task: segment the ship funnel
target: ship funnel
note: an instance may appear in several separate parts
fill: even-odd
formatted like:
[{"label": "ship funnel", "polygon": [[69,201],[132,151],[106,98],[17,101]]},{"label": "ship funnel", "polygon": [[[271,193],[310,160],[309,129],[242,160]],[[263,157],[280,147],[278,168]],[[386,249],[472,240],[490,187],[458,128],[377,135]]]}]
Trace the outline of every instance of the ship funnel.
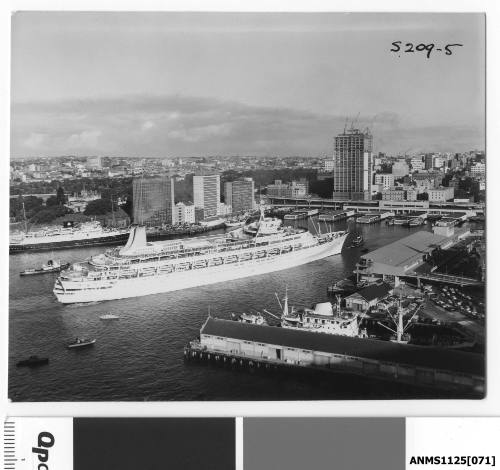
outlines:
[{"label": "ship funnel", "polygon": [[137,252],[139,248],[143,248],[147,245],[146,238],[146,231],[145,226],[133,226],[131,229],[128,240],[125,246],[119,251],[120,255],[131,255]]}]

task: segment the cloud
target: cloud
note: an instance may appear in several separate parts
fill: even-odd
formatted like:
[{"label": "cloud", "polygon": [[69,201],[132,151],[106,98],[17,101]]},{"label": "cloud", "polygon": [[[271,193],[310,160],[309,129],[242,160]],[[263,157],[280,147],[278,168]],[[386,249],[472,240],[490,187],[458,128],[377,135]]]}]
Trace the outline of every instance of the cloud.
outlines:
[{"label": "cloud", "polygon": [[[232,101],[177,95],[166,96],[135,95],[111,98],[50,102],[14,103],[12,107],[11,156],[81,154],[104,154],[120,156],[190,156],[213,155],[280,155],[326,156],[333,154],[333,137],[344,129],[345,116],[320,114],[296,109],[254,106]],[[483,129],[463,126],[442,125],[433,127],[420,127],[395,113],[382,111],[372,116],[362,116],[357,125],[361,128],[369,126],[374,134],[374,151],[401,152],[411,147],[413,151],[438,150],[459,151],[485,147]]]},{"label": "cloud", "polygon": [[148,120],[142,124],[142,130],[145,131],[146,131],[155,127],[155,123],[151,121]]},{"label": "cloud", "polygon": [[24,145],[28,148],[36,149],[42,145],[45,139],[45,134],[40,133],[32,132],[24,142]]},{"label": "cloud", "polygon": [[68,150],[77,150],[89,148],[97,148],[98,144],[98,137],[102,134],[100,130],[87,130],[79,133],[70,135],[67,140],[67,144]]}]

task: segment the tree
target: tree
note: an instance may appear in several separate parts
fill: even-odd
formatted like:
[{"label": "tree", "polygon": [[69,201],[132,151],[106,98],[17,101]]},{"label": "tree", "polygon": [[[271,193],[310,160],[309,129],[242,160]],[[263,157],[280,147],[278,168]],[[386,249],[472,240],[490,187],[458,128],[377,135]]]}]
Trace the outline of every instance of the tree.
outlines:
[{"label": "tree", "polygon": [[427,201],[429,197],[427,192],[423,192],[425,193],[421,193],[417,194],[417,200],[422,201]]},{"label": "tree", "polygon": [[64,205],[66,202],[66,197],[63,190],[62,186],[59,186],[57,189],[56,196],[58,206],[59,205]]},{"label": "tree", "polygon": [[52,206],[56,206],[61,205],[57,196],[51,196],[46,200],[45,205],[48,207]]},{"label": "tree", "polygon": [[112,211],[112,203],[110,199],[95,199],[97,200],[90,201],[84,211],[84,214],[89,216],[94,215],[103,215],[108,213]]},{"label": "tree", "polygon": [[315,194],[322,198],[331,198],[333,191],[333,178],[327,178],[323,180],[316,180],[309,183],[309,189],[310,193]]},{"label": "tree", "polygon": [[24,197],[20,195],[16,198],[10,198],[10,216],[14,217],[18,220],[24,219],[23,206],[23,202],[26,214],[26,218],[28,219],[34,214],[40,210],[43,206],[43,199],[33,196],[28,196]]},{"label": "tree", "polygon": [[57,218],[74,212],[70,209],[64,206],[58,205],[53,206],[45,207],[30,218],[31,223],[45,224],[51,222]]}]

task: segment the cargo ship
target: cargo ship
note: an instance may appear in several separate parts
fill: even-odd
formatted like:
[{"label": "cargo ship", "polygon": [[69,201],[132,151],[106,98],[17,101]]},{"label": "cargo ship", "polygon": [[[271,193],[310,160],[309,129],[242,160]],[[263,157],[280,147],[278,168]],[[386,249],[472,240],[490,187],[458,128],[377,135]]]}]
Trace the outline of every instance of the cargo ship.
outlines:
[{"label": "cargo ship", "polygon": [[250,231],[243,228],[237,229],[224,236],[171,240],[167,242],[147,242],[144,226],[133,226],[126,245],[92,257],[84,263],[76,263],[57,278],[53,291],[58,301],[62,303],[77,303],[126,298],[162,293],[269,273],[294,267],[340,253],[348,235],[348,231],[326,232],[315,235],[303,228],[284,227],[278,219],[265,217],[262,208],[260,218]]},{"label": "cargo ship", "polygon": [[120,244],[126,241],[129,234],[129,229],[103,228],[98,220],[74,225],[69,223],[63,226],[52,227],[48,227],[35,231],[18,232],[11,234],[9,242],[9,252],[13,253],[27,251],[36,251],[62,249],[92,245]]}]

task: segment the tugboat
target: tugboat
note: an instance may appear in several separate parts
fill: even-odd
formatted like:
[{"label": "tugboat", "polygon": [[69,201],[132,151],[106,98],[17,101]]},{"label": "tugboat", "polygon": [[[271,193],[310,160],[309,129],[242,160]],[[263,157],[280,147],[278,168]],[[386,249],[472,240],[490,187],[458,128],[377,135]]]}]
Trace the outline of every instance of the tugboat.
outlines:
[{"label": "tugboat", "polygon": [[44,264],[39,268],[30,268],[20,272],[20,276],[24,276],[41,274],[52,273],[57,272],[57,273],[69,268],[71,263],[62,263],[59,261],[52,260],[48,260],[46,264]]},{"label": "tugboat", "polygon": [[352,241],[350,247],[351,248],[357,247],[362,245],[364,242],[363,236],[360,234],[358,234]]},{"label": "tugboat", "polygon": [[19,367],[33,367],[41,365],[48,364],[49,360],[48,358],[44,358],[36,356],[37,355],[33,355],[26,359],[22,360],[17,363],[16,366]]},{"label": "tugboat", "polygon": [[96,339],[80,338],[76,337],[74,342],[69,344],[67,347],[70,348],[75,348],[84,347],[92,345],[96,342]]}]

